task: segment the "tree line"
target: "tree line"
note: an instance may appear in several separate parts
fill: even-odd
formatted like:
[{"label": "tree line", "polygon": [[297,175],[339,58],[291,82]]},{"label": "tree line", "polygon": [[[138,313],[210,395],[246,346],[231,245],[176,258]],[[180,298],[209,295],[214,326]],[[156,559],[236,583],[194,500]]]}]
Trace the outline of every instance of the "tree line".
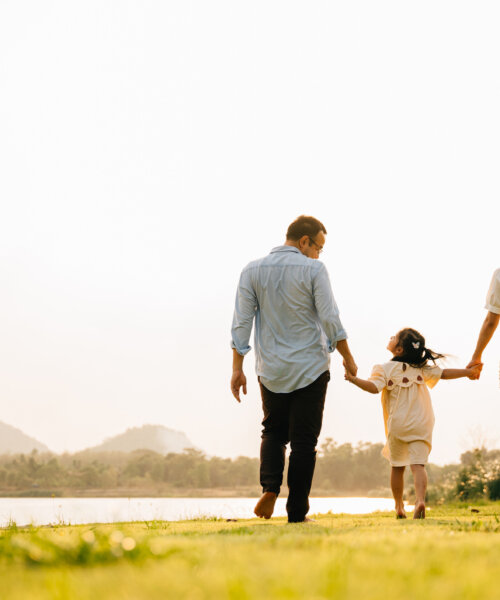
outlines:
[{"label": "tree line", "polygon": [[[0,456],[0,495],[79,495],[88,490],[105,495],[113,490],[121,494],[138,495],[142,492],[159,495],[180,495],[185,491],[238,490],[245,494],[255,495],[259,494],[259,459],[241,456],[235,459],[208,456],[199,450],[189,449],[181,453],[160,454],[150,450],[138,450],[131,452],[86,452],[58,455],[37,453]],[[319,447],[312,493],[328,495],[371,495],[390,494],[389,486],[390,468],[388,462],[381,456],[382,444],[365,443],[351,444],[339,444],[329,438]],[[428,468],[429,480],[429,499],[437,502],[455,499],[467,500],[484,497],[500,498],[500,450],[489,451],[483,448],[462,454],[460,463],[442,467],[430,464]]]}]

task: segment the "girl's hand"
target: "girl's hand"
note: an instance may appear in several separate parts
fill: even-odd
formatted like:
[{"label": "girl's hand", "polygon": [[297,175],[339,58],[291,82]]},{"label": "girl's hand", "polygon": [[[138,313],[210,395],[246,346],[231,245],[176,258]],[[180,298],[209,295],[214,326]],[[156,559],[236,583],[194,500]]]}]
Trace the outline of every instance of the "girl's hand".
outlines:
[{"label": "girl's hand", "polygon": [[356,378],[356,376],[351,373],[346,369],[345,372],[344,376],[345,380],[346,380],[352,383]]}]

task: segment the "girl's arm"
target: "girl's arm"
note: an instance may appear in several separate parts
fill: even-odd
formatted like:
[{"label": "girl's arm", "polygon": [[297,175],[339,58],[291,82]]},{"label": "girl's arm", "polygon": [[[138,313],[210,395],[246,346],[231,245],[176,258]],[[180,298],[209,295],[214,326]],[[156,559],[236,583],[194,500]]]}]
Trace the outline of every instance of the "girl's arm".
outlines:
[{"label": "girl's arm", "polygon": [[443,369],[441,376],[441,379],[454,379],[466,377],[470,379],[477,379],[482,367],[480,363],[469,368],[463,369]]},{"label": "girl's arm", "polygon": [[361,389],[370,393],[375,394],[380,393],[376,386],[372,381],[364,380],[352,375],[346,371],[345,374],[345,379],[349,381]]}]

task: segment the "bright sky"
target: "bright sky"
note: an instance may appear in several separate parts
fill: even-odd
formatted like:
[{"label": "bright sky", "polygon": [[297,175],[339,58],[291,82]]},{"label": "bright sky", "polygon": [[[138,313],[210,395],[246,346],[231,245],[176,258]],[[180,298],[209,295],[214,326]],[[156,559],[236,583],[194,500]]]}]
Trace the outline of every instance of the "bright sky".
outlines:
[{"label": "bright sky", "polygon": [[[388,360],[387,339],[405,325],[420,329],[432,349],[457,356],[450,366],[463,366],[469,361],[484,315],[484,300],[492,273],[499,266],[500,48],[498,3],[451,1],[249,2],[221,1],[1,0],[0,11],[0,418],[58,451],[82,449],[133,426],[153,423],[184,431],[196,445],[212,455],[258,455],[261,411],[252,353],[245,361],[250,391],[240,406],[230,395],[230,327],[236,285],[242,266],[283,242],[288,224],[300,214],[311,214],[323,221],[328,231],[324,259],[361,377],[369,376],[373,364]],[[432,462],[452,461],[477,441],[500,447],[499,332],[483,357],[486,362],[481,381],[442,381],[432,392],[436,421]],[[339,355],[334,353],[322,435],[342,442],[383,441],[381,400],[344,382]]]}]

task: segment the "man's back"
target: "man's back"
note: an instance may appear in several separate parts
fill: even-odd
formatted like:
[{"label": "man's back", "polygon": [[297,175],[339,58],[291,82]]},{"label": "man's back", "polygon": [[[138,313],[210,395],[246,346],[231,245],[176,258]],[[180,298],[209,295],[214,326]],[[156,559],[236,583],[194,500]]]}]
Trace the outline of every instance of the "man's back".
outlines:
[{"label": "man's back", "polygon": [[329,352],[333,351],[337,340],[346,338],[332,293],[326,268],[321,262],[304,256],[297,248],[286,245],[274,248],[268,256],[250,263],[242,272],[238,289],[232,332],[234,348],[243,355],[250,349],[248,345],[252,322],[255,316],[256,369],[262,383],[271,391],[285,393],[307,386],[329,367]]}]

